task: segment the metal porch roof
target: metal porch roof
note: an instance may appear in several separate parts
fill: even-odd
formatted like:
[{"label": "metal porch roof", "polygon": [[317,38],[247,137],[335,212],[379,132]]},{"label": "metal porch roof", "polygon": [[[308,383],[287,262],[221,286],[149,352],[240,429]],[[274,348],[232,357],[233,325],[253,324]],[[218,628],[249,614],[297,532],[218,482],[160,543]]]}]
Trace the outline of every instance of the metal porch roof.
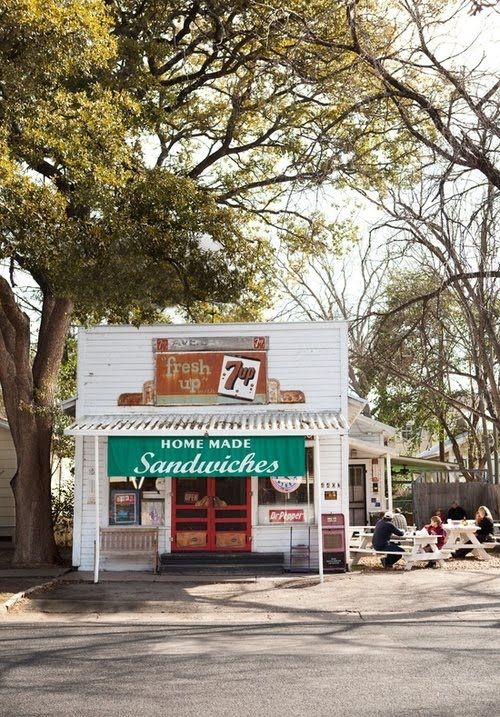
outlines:
[{"label": "metal porch roof", "polygon": [[353,458],[363,458],[368,456],[377,457],[390,456],[392,467],[392,471],[396,476],[400,471],[400,469],[405,468],[412,472],[423,472],[454,471],[459,470],[458,464],[448,461],[439,461],[407,456],[403,456],[392,451],[390,447],[377,445],[377,444],[349,437],[349,445],[350,449],[354,449],[358,452]]},{"label": "metal porch roof", "polygon": [[228,413],[179,414],[175,413],[103,415],[85,416],[79,418],[64,432],[68,435],[106,436],[115,435],[177,435],[181,434],[200,435],[255,435],[266,433],[293,435],[307,435],[334,434],[348,431],[348,421],[338,413],[326,411],[311,412],[297,411],[264,411],[266,412]]}]

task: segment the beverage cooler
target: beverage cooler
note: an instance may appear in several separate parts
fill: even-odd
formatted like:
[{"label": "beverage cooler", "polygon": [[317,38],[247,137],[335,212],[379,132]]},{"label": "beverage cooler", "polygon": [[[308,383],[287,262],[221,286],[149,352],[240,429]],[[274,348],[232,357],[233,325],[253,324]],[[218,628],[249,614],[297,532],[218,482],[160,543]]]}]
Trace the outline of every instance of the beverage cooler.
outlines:
[{"label": "beverage cooler", "polygon": [[324,572],[332,573],[345,572],[347,568],[346,561],[346,543],[344,515],[336,513],[329,513],[321,515],[321,524],[323,543],[323,568]]}]

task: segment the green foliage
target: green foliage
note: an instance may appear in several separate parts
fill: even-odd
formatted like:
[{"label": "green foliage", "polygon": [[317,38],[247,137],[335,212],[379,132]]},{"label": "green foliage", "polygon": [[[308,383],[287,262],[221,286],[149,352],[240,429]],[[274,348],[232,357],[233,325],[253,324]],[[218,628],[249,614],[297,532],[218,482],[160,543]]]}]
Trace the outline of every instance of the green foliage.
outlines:
[{"label": "green foliage", "polygon": [[60,460],[64,458],[74,459],[74,448],[75,444],[73,438],[64,434],[64,430],[73,423],[74,419],[66,414],[61,409],[55,408],[52,414],[52,436],[51,451],[53,460]]},{"label": "green foliage", "polygon": [[[257,316],[272,295],[271,235],[280,232],[292,254],[313,252],[336,243],[336,228],[315,212],[295,209],[287,198],[306,188],[313,191],[324,182],[357,176],[358,186],[381,186],[411,160],[408,135],[397,130],[390,102],[379,96],[376,77],[360,71],[354,54],[348,51],[349,31],[343,9],[332,10],[325,1],[280,3],[266,7],[242,0],[220,3],[157,0],[146,3],[93,0],[0,0],[0,74],[2,81],[0,124],[0,257],[11,260],[55,294],[72,298],[79,321],[144,321],[161,314],[165,307],[180,304],[190,317],[200,316],[202,304],[238,303],[240,317]],[[372,33],[374,46],[387,50],[397,29],[389,22]],[[362,10],[369,18],[372,8],[367,2]],[[219,316],[235,314],[230,307]]]},{"label": "green foliage", "polygon": [[54,526],[63,521],[69,521],[73,519],[74,505],[74,483],[69,481],[60,486],[53,487],[52,492],[52,517]]},{"label": "green foliage", "polygon": [[137,323],[157,316],[168,306],[210,299],[218,302],[234,299],[247,285],[247,280],[259,274],[259,258],[265,251],[265,241],[257,252],[242,239],[243,222],[236,222],[231,210],[218,206],[213,195],[190,179],[160,168],[149,168],[139,136],[147,127],[148,100],[137,98],[138,89],[119,82],[120,49],[124,46],[109,33],[113,19],[103,2],[32,2],[18,0],[1,5],[3,27],[0,31],[0,70],[3,90],[0,129],[3,151],[0,166],[0,257],[16,263],[52,294],[72,298],[79,321],[110,319]]},{"label": "green foliage", "polygon": [[[466,370],[466,360],[461,343],[463,324],[461,320],[459,307],[451,292],[443,292],[428,300],[405,304],[439,289],[442,282],[439,275],[428,268],[419,270],[400,270],[390,275],[385,292],[385,311],[390,312],[376,320],[374,328],[375,339],[370,350],[372,365],[369,375],[376,397],[373,409],[380,420],[396,426],[414,425],[409,445],[415,448],[419,446],[423,429],[437,438],[444,436],[443,424],[456,433],[461,428],[459,416],[450,405],[449,398],[463,396],[464,386],[451,378],[454,371]],[[406,307],[391,314],[398,307]]]},{"label": "green foliage", "polygon": [[56,543],[60,545],[68,545],[71,538],[73,524],[74,504],[74,484],[72,480],[52,489],[52,521]]},{"label": "green foliage", "polygon": [[63,401],[72,398],[76,396],[76,389],[77,349],[77,339],[73,336],[68,336],[66,341],[65,350],[59,374],[58,400]]}]

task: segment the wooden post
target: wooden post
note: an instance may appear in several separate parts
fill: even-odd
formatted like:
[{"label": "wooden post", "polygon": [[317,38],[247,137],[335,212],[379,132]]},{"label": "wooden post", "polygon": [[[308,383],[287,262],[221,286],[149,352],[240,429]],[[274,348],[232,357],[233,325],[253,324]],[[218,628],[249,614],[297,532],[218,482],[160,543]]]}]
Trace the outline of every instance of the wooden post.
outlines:
[{"label": "wooden post", "polygon": [[321,584],[324,580],[323,569],[323,541],[321,521],[321,481],[320,458],[320,452],[319,435],[314,435],[314,447],[313,451],[314,455],[314,493],[315,509],[318,537],[319,578]]},{"label": "wooden post", "polygon": [[387,510],[393,511],[393,501],[392,482],[391,459],[390,454],[386,453],[385,457],[386,461],[387,477],[387,497],[388,501]]},{"label": "wooden post", "polygon": [[99,575],[100,549],[100,498],[99,494],[100,490],[99,479],[99,442],[97,434],[94,438],[94,464],[95,486],[95,548],[94,571],[94,583],[98,583]]}]

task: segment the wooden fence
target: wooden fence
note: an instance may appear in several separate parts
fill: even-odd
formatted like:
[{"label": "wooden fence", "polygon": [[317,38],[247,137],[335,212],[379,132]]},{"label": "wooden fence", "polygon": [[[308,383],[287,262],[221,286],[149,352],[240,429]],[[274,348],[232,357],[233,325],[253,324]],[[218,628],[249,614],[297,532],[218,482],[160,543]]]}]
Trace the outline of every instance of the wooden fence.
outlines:
[{"label": "wooden fence", "polygon": [[489,508],[495,521],[500,520],[500,485],[480,482],[460,483],[426,483],[414,482],[413,487],[413,507],[416,524],[420,527],[429,522],[430,517],[440,508],[446,514],[452,502],[456,500],[465,510],[469,519],[473,519],[478,506],[484,505]]}]

